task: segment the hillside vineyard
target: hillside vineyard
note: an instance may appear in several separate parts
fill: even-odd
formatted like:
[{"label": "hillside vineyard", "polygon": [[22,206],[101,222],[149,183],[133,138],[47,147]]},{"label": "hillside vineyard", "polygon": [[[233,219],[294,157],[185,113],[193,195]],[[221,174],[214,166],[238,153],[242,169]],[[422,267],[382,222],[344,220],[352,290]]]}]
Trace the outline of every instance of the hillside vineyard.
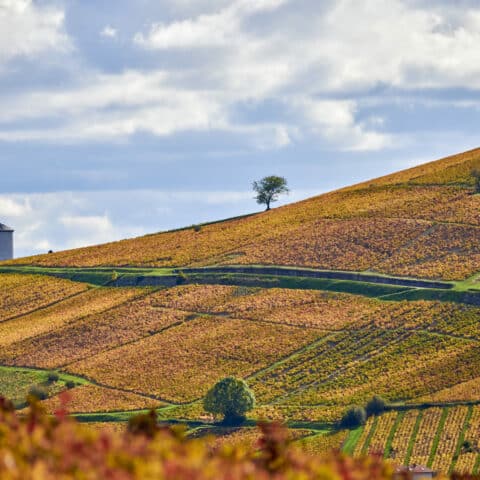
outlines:
[{"label": "hillside vineyard", "polygon": [[[278,419],[288,424],[295,445],[314,454],[335,447],[357,456],[376,451],[400,464],[420,464],[442,472],[480,473],[480,301],[480,195],[474,193],[473,171],[480,168],[480,153],[478,149],[263,213],[230,220],[91,247],[0,263],[0,395],[8,395],[23,412],[26,394],[35,388],[49,414],[57,410],[66,391],[70,392],[69,410],[94,429],[108,422],[112,430],[122,429],[130,416],[153,407],[164,423],[186,422],[190,436],[216,435],[218,443],[253,444],[258,435],[252,428],[257,419]],[[203,408],[203,397],[214,384],[229,375],[244,379],[255,394],[256,405],[244,426],[233,428],[218,424]],[[338,422],[349,407],[366,404],[376,394],[388,403],[384,414],[370,416],[365,424],[350,430],[339,428]],[[328,278],[318,282],[302,277],[301,270],[285,278],[275,272],[261,273],[264,266],[297,267],[359,273],[358,278]],[[204,275],[191,267],[257,265],[258,273]],[[147,274],[156,281],[144,282]]]},{"label": "hillside vineyard", "polygon": [[472,172],[480,166],[480,149],[468,152],[392,175],[245,218],[203,226],[199,232],[192,228],[168,233],[163,233],[87,248],[18,260],[14,263],[49,266],[153,266],[180,267],[219,264],[268,264],[291,265],[355,271],[369,270],[383,273],[449,280],[462,280],[480,271],[480,254],[478,247],[480,222],[479,195],[472,195],[473,179]]}]

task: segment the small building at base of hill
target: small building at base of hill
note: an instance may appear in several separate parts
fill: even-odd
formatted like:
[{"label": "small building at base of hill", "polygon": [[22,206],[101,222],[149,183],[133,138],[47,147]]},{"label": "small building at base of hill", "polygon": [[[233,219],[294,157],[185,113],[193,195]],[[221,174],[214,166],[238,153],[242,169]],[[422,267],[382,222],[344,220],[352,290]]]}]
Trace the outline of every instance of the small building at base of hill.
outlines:
[{"label": "small building at base of hill", "polygon": [[427,467],[418,465],[412,465],[410,466],[403,466],[399,467],[395,470],[394,479],[397,480],[405,479],[414,480],[430,480],[436,477],[437,473]]},{"label": "small building at base of hill", "polygon": [[0,224],[0,261],[13,259],[14,253],[14,243],[13,238],[14,230],[11,228],[1,223]]}]

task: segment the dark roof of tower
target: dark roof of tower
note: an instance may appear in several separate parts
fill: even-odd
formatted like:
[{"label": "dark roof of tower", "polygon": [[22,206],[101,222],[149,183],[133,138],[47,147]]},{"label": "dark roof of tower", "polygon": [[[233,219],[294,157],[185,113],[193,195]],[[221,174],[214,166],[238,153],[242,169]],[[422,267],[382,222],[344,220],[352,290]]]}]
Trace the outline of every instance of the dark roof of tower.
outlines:
[{"label": "dark roof of tower", "polygon": [[13,232],[14,230],[6,225],[1,223],[0,224],[0,232]]}]

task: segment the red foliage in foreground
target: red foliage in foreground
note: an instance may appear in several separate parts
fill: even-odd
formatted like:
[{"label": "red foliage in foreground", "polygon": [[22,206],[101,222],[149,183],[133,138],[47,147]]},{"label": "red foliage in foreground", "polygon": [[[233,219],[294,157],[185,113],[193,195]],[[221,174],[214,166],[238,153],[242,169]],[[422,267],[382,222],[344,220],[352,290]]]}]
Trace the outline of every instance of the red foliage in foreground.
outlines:
[{"label": "red foliage in foreground", "polygon": [[392,466],[376,455],[357,460],[334,452],[324,458],[308,456],[290,446],[286,430],[275,424],[260,424],[262,436],[256,451],[245,448],[225,446],[213,449],[212,443],[201,439],[187,439],[177,430],[157,427],[155,414],[139,416],[130,422],[129,431],[122,434],[90,430],[65,415],[65,410],[57,412],[56,417],[48,417],[34,401],[25,417],[17,415],[11,403],[0,397],[0,479],[5,480],[27,480],[108,479],[121,480],[140,479],[211,480],[269,479],[378,480],[392,478]]}]

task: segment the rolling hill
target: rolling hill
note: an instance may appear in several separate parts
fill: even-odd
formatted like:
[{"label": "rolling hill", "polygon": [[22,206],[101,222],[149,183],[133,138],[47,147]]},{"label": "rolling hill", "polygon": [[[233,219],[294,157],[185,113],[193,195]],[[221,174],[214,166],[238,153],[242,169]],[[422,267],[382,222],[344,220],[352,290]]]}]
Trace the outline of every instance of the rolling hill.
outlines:
[{"label": "rolling hill", "polygon": [[478,248],[480,225],[480,195],[472,195],[473,171],[480,168],[480,149],[478,149],[354,186],[329,193],[267,212],[202,226],[200,231],[190,228],[85,248],[16,260],[13,264],[90,267],[103,266],[141,266],[176,267],[239,264],[258,264],[304,266],[336,270],[373,271],[389,274],[449,280],[462,280],[480,271],[480,252]]},{"label": "rolling hill", "polygon": [[[165,422],[187,421],[192,435],[220,434],[228,441],[253,440],[250,425],[235,431],[214,426],[201,407],[204,394],[218,380],[231,374],[246,379],[258,399],[251,420],[266,418],[287,421],[301,447],[313,452],[340,445],[356,455],[379,449],[399,463],[423,463],[445,472],[454,468],[469,472],[480,471],[480,306],[452,294],[478,295],[480,268],[480,195],[473,195],[473,170],[480,167],[480,150],[475,150],[263,213],[174,232],[161,233],[104,245],[5,262],[0,267],[0,394],[12,396],[20,409],[29,387],[44,389],[44,407],[53,412],[60,404],[59,392],[70,391],[70,410],[85,422],[125,421],[132,413],[154,407]],[[389,401],[388,413],[370,418],[365,426],[351,431],[337,431],[334,424],[350,405],[363,404],[376,394]],[[307,267],[365,273],[351,279],[312,280],[301,276],[319,271],[288,270],[289,281],[282,277],[282,270],[261,276],[266,265]],[[232,274],[201,281],[190,267],[256,265],[260,274],[245,274],[241,281]],[[174,266],[188,272],[186,277],[165,268]],[[388,275],[422,279],[418,283]],[[378,279],[365,271],[386,275]],[[145,282],[147,271],[155,281]]]}]

